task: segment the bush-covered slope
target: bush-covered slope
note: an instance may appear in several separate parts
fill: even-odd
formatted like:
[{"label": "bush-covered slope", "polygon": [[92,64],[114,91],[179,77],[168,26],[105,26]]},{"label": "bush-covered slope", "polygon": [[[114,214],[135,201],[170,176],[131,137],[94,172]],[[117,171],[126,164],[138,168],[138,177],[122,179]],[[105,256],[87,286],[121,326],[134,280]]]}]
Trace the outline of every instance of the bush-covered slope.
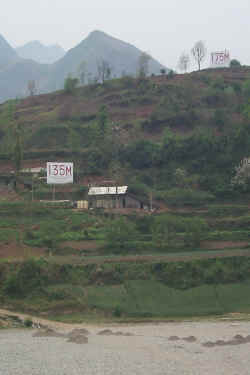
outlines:
[{"label": "bush-covered slope", "polygon": [[156,198],[177,204],[201,204],[207,200],[212,201],[214,197],[231,199],[244,190],[240,188],[236,191],[232,189],[231,182],[235,167],[245,157],[249,156],[250,142],[249,76],[250,72],[248,68],[209,70],[185,75],[153,77],[146,79],[135,79],[128,77],[107,81],[103,84],[96,84],[75,89],[72,93],[58,92],[54,94],[31,97],[16,103],[6,103],[0,107],[1,138],[0,143],[1,156],[4,160],[9,157],[6,151],[10,151],[13,143],[10,130],[17,122],[22,130],[23,148],[25,159],[39,159],[44,161],[55,158],[75,160],[80,175],[101,175],[107,177],[116,176],[118,180],[128,182],[134,186],[134,192],[147,195],[149,189],[153,190]]},{"label": "bush-covered slope", "polygon": [[0,289],[0,299],[4,306],[34,313],[52,316],[56,318],[71,320],[83,320],[87,317],[95,318],[108,317],[127,318],[180,317],[222,314],[236,312],[250,312],[249,290],[249,258],[244,259],[229,258],[222,260],[212,260],[194,261],[187,263],[160,263],[152,265],[119,264],[98,266],[94,265],[72,267],[66,264],[62,266],[50,263],[42,259],[38,260],[31,259],[15,266],[2,263],[0,267],[1,284]]},{"label": "bush-covered slope", "polygon": [[[81,63],[85,63],[83,72],[85,77],[85,82],[96,79],[98,76],[98,65],[103,61],[109,64],[111,71],[111,76],[121,77],[122,75],[130,74],[134,76],[136,75],[138,68],[138,60],[142,52],[131,44],[122,41],[100,31],[94,31],[85,39],[75,47],[68,51],[66,55],[54,64],[51,73],[48,86],[49,90],[62,89],[64,80],[68,75],[69,73],[75,76],[79,76],[79,68]],[[149,73],[159,74],[161,69],[164,68],[159,62],[152,58],[149,62]]]},{"label": "bush-covered slope", "polygon": [[[136,75],[138,71],[138,59],[142,55],[142,51],[131,45],[108,35],[100,31],[94,31],[85,39],[75,47],[69,50],[65,55],[60,52],[61,58],[52,64],[48,62],[45,55],[55,53],[55,48],[58,52],[58,47],[54,46],[50,47],[43,47],[40,43],[34,42],[23,47],[21,55],[26,58],[20,58],[14,49],[0,36],[0,102],[12,98],[28,96],[27,86],[29,81],[34,81],[36,92],[44,93],[63,88],[65,77],[72,76],[80,78],[81,83],[94,82],[101,82],[104,69],[105,71],[104,78],[120,77],[126,74]],[[155,73],[159,74],[160,70],[165,67],[151,57],[148,65],[147,74]],[[40,63],[41,59],[49,65]],[[41,57],[30,60],[39,55]]]}]

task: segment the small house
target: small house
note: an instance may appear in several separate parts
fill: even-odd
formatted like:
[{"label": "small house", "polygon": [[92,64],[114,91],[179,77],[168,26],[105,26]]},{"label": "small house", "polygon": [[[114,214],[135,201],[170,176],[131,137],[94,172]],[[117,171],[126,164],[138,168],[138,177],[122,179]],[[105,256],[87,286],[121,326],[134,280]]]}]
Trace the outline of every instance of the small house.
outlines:
[{"label": "small house", "polygon": [[88,193],[89,208],[94,208],[115,209],[115,208],[122,209],[128,208],[137,209],[146,209],[148,206],[140,199],[128,193],[128,186],[110,186],[108,187],[90,187]]},{"label": "small house", "polygon": [[22,173],[20,174],[26,175],[24,174],[29,175],[36,177],[38,177],[40,173],[44,173],[46,172],[46,168],[40,167],[36,167],[32,168],[25,168],[20,171]]}]

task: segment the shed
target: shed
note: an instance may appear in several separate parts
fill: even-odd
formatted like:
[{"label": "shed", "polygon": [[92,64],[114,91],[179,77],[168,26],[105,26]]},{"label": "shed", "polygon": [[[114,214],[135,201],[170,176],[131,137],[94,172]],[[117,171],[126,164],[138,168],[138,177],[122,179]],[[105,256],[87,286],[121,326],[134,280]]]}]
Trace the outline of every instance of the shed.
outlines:
[{"label": "shed", "polygon": [[128,193],[128,186],[111,186],[107,187],[101,186],[103,187],[90,187],[88,194],[89,208],[103,208],[110,209],[117,208],[122,209],[120,208],[124,208],[142,209],[147,207],[142,200]]},{"label": "shed", "polygon": [[36,177],[42,172],[46,172],[46,168],[40,167],[36,167],[32,168],[25,168],[21,170],[22,175],[23,174],[27,174],[32,175]]}]

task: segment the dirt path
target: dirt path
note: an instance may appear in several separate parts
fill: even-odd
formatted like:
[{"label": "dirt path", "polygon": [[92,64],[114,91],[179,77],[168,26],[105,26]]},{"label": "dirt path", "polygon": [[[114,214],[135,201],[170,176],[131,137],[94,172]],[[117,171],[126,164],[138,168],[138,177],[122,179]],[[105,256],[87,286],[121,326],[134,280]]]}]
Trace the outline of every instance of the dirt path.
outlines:
[{"label": "dirt path", "polygon": [[64,263],[75,265],[95,264],[116,263],[143,263],[174,262],[187,262],[191,260],[208,259],[220,258],[231,257],[250,257],[250,250],[248,249],[246,250],[240,249],[238,250],[233,250],[209,251],[190,252],[180,253],[170,253],[166,255],[148,255],[120,256],[112,255],[114,256],[79,257],[55,256],[50,258],[50,261],[54,262],[58,264],[66,264]]},{"label": "dirt path", "polygon": [[75,328],[82,328],[88,326],[89,328],[96,329],[98,328],[98,325],[91,324],[87,323],[81,324],[75,324],[65,323],[53,321],[38,317],[35,317],[31,315],[12,311],[4,309],[0,309],[0,316],[5,317],[9,317],[13,316],[18,318],[23,321],[27,319],[31,319],[34,324],[50,328],[56,330],[68,332]]}]

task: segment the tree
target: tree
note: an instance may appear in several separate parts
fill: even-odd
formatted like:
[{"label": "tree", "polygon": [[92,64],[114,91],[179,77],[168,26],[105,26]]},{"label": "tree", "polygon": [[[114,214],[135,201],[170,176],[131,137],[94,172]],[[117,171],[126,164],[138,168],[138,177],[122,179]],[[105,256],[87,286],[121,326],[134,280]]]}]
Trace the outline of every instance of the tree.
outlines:
[{"label": "tree", "polygon": [[220,109],[216,109],[214,113],[213,120],[214,123],[219,130],[223,130],[224,127],[227,121],[227,112],[223,109],[218,108]]},{"label": "tree", "polygon": [[200,246],[201,242],[205,237],[208,231],[208,226],[205,220],[201,218],[197,217],[193,217],[195,218],[185,218],[183,222],[185,230],[184,238],[184,242],[186,246],[191,247],[193,246],[198,247]]},{"label": "tree", "polygon": [[107,126],[108,116],[107,111],[105,106],[102,106],[99,111],[97,116],[97,120],[98,128],[100,134],[102,138],[102,140],[105,136],[107,130]]},{"label": "tree", "polygon": [[147,76],[148,75],[149,67],[149,61],[151,60],[151,56],[147,53],[146,52],[142,52],[138,59],[138,77],[143,78]]},{"label": "tree", "polygon": [[167,77],[171,79],[172,78],[175,76],[175,72],[172,70],[171,69],[168,73]]},{"label": "tree", "polygon": [[175,182],[177,186],[182,188],[186,187],[187,183],[187,173],[185,169],[183,168],[177,168],[174,173],[174,176]]},{"label": "tree", "polygon": [[27,85],[28,91],[30,96],[34,96],[36,92],[36,85],[35,80],[29,80],[28,83],[28,87]]},{"label": "tree", "polygon": [[21,137],[21,132],[18,126],[17,126],[14,131],[15,141],[13,152],[13,159],[15,167],[16,175],[18,175],[20,171],[23,157],[23,153]]},{"label": "tree", "polygon": [[76,127],[75,129],[71,123],[69,126],[68,124],[68,145],[72,155],[72,160],[74,164],[74,180],[77,184],[78,183],[80,174],[81,166],[81,159],[80,155],[81,145],[81,140],[78,133]]},{"label": "tree", "polygon": [[230,63],[230,68],[236,68],[241,66],[241,63],[236,59],[232,59]]},{"label": "tree", "polygon": [[189,54],[188,54],[184,52],[183,52],[180,57],[179,59],[178,66],[178,67],[180,71],[184,71],[186,73],[189,67],[190,63],[190,58]]},{"label": "tree", "polygon": [[85,61],[82,61],[79,66],[78,69],[78,73],[79,81],[82,86],[84,85],[86,80],[86,76],[87,66]]},{"label": "tree", "polygon": [[50,256],[54,253],[55,253],[57,249],[57,245],[59,241],[59,237],[62,232],[63,232],[63,228],[59,225],[55,225],[50,222],[46,223],[44,223],[41,229],[43,244],[44,245],[48,248],[48,251]]},{"label": "tree", "polygon": [[123,217],[122,217],[118,219],[117,219],[111,223],[107,229],[106,236],[107,243],[108,247],[110,247],[115,250],[113,251],[119,252],[131,250],[133,250],[133,241],[137,238],[138,234],[138,232],[136,229],[136,225],[132,222],[128,220]]},{"label": "tree", "polygon": [[167,74],[166,73],[166,69],[165,68],[161,68],[163,69],[160,69],[160,73],[163,75]]},{"label": "tree", "polygon": [[110,79],[112,70],[110,65],[109,62],[103,59],[102,59],[98,61],[97,60],[97,65],[98,81],[101,81],[99,82],[103,83],[107,80]]},{"label": "tree", "polygon": [[72,94],[74,91],[78,83],[78,79],[77,78],[73,78],[70,76],[69,76],[65,79],[64,84],[64,91],[67,93]]},{"label": "tree", "polygon": [[249,79],[245,81],[244,82],[242,85],[243,92],[245,97],[250,98],[250,79]]},{"label": "tree", "polygon": [[176,234],[179,229],[180,225],[182,224],[182,220],[177,217],[168,214],[166,215],[162,215],[156,216],[154,217],[154,221],[152,227],[152,237],[155,244],[159,249],[166,249],[170,246],[175,246],[176,244]]},{"label": "tree", "polygon": [[191,50],[191,53],[194,59],[197,63],[198,65],[198,67],[199,72],[201,68],[201,64],[204,60],[206,56],[207,51],[205,46],[204,42],[200,40],[201,41],[196,42],[194,46]]},{"label": "tree", "polygon": [[234,187],[241,187],[243,190],[247,190],[248,185],[249,187],[250,179],[250,158],[245,158],[240,162],[239,166],[235,167],[235,174],[231,180],[231,185]]}]

